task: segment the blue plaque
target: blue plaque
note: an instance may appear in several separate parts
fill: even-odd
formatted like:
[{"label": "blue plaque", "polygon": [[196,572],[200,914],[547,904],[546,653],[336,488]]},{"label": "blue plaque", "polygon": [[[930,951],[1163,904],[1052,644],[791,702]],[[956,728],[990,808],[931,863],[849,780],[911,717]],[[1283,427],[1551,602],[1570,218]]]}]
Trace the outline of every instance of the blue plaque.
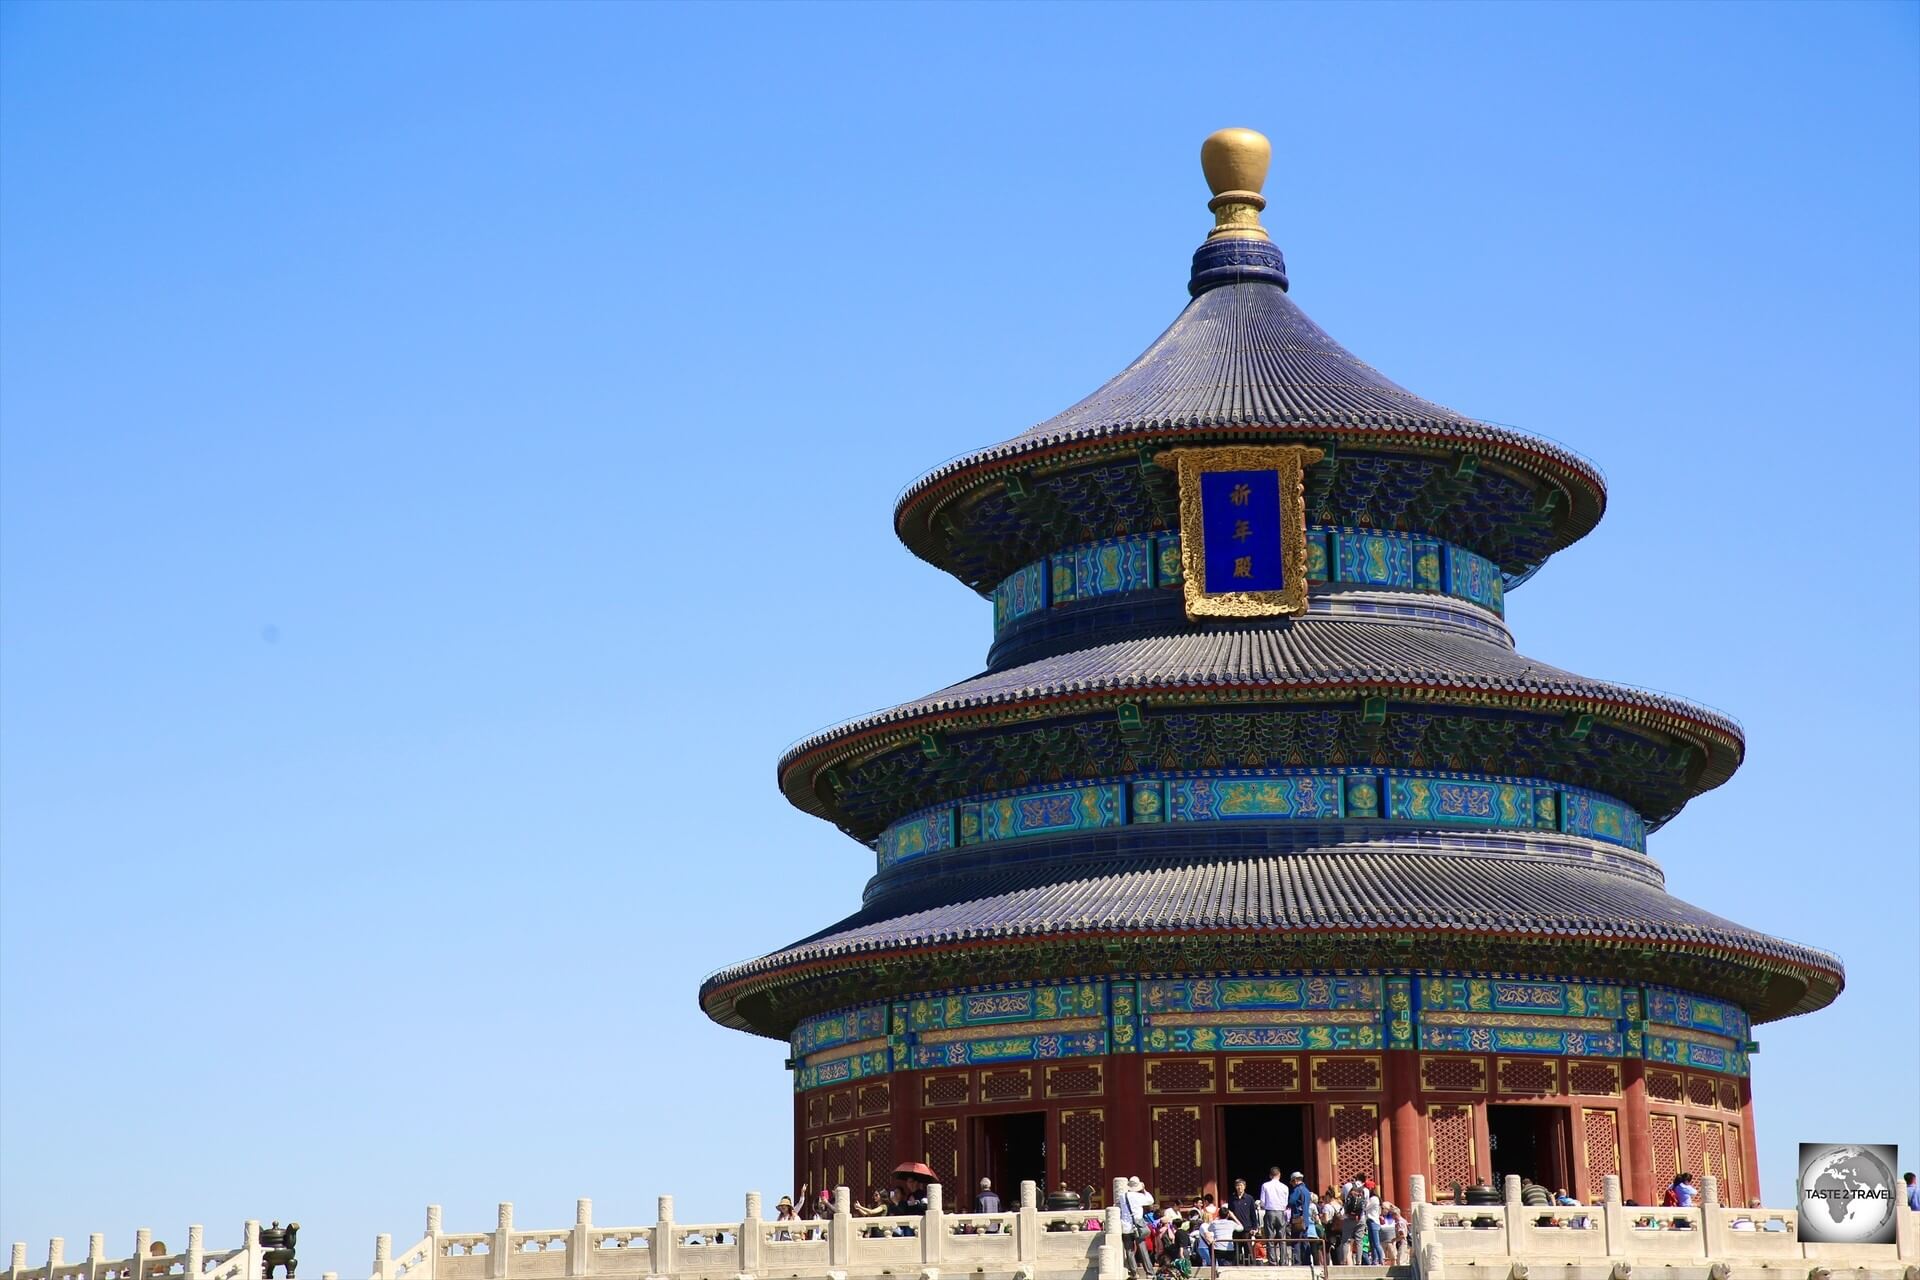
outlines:
[{"label": "blue plaque", "polygon": [[1177,473],[1180,507],[1180,575],[1187,618],[1252,617],[1302,613],[1308,606],[1308,543],[1305,519],[1304,468],[1322,460],[1324,450],[1312,445],[1230,445],[1171,449],[1155,455],[1155,464]]},{"label": "blue plaque", "polygon": [[1205,536],[1205,590],[1209,595],[1227,592],[1281,590],[1286,584],[1281,514],[1279,470],[1224,470],[1203,472],[1199,477]]}]

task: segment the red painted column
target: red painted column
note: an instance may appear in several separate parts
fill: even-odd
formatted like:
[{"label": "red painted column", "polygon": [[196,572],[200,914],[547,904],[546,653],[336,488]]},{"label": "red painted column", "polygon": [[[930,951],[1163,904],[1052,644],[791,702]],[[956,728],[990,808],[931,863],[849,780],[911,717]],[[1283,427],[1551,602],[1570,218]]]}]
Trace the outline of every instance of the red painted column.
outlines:
[{"label": "red painted column", "polygon": [[[797,1188],[809,1185],[808,1173],[806,1165],[806,1096],[796,1090],[793,1095],[794,1138],[793,1145],[793,1177],[790,1185]],[[792,1073],[789,1073],[789,1088],[792,1088]],[[810,1188],[817,1192],[818,1188]]]},{"label": "red painted column", "polygon": [[[1418,1096],[1418,1054],[1412,1050],[1391,1050],[1385,1053],[1386,1064],[1385,1099],[1389,1121],[1389,1152],[1386,1172],[1391,1201],[1403,1206],[1410,1202],[1410,1178],[1416,1174],[1430,1177],[1427,1156],[1422,1140]],[[1435,1194],[1430,1186],[1428,1196]]]},{"label": "red painted column", "polygon": [[920,1125],[920,1075],[912,1070],[896,1069],[891,1076],[889,1111],[893,1145],[892,1164],[925,1159],[925,1144]]},{"label": "red painted column", "polygon": [[1145,1092],[1143,1058],[1137,1053],[1112,1054],[1105,1059],[1108,1140],[1106,1177],[1099,1191],[1109,1191],[1111,1178],[1137,1176],[1152,1184],[1150,1122]]},{"label": "red painted column", "polygon": [[1643,1059],[1630,1057],[1622,1060],[1623,1100],[1621,1115],[1623,1162],[1623,1197],[1633,1199],[1640,1205],[1658,1204],[1659,1197],[1653,1186],[1652,1158],[1649,1110],[1645,1084],[1645,1063]]},{"label": "red painted column", "polygon": [[1761,1197],[1759,1165],[1754,1120],[1754,1111],[1750,1075],[1740,1081],[1742,1095],[1741,1128],[1742,1158],[1745,1164],[1746,1194],[1750,1197]]}]

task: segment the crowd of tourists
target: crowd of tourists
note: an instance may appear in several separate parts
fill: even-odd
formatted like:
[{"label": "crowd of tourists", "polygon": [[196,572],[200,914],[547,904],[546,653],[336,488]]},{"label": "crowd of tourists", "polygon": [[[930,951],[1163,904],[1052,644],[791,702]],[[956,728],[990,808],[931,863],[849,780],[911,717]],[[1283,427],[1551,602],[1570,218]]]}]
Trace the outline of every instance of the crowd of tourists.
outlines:
[{"label": "crowd of tourists", "polygon": [[1218,1201],[1210,1194],[1185,1203],[1160,1206],[1136,1176],[1118,1205],[1129,1274],[1166,1277],[1170,1272],[1185,1275],[1202,1266],[1217,1277],[1220,1265],[1395,1265],[1404,1259],[1409,1234],[1404,1213],[1381,1195],[1373,1178],[1355,1178],[1315,1194],[1298,1170],[1284,1179],[1277,1167],[1255,1194],[1243,1179],[1235,1179],[1232,1194]]}]

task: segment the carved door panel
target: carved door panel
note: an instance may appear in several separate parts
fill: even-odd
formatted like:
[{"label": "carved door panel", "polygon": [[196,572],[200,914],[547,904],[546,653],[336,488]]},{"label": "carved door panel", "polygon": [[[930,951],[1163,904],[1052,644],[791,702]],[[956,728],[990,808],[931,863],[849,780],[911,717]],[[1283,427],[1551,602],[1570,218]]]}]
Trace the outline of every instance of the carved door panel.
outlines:
[{"label": "carved door panel", "polygon": [[1198,1105],[1153,1107],[1150,1111],[1152,1143],[1152,1192],[1162,1201],[1198,1195],[1203,1190],[1202,1108]]}]

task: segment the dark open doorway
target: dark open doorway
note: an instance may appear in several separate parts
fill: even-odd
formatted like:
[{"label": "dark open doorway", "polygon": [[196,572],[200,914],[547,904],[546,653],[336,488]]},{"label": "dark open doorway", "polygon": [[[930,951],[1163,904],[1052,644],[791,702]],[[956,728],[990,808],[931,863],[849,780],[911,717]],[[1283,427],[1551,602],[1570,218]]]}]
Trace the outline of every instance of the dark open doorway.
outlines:
[{"label": "dark open doorway", "polygon": [[1232,1105],[1219,1107],[1221,1167],[1218,1173],[1217,1191],[1223,1196],[1231,1196],[1234,1179],[1245,1179],[1250,1193],[1257,1194],[1274,1166],[1280,1168],[1283,1180],[1297,1169],[1311,1182],[1314,1176],[1308,1106],[1296,1104],[1276,1105]]},{"label": "dark open doorway", "polygon": [[1570,1187],[1568,1152],[1568,1112],[1562,1107],[1494,1104],[1487,1107],[1491,1167],[1496,1188],[1506,1175],[1512,1174],[1554,1190]]},{"label": "dark open doorway", "polygon": [[1046,1189],[1046,1116],[1043,1111],[977,1117],[974,1121],[974,1172],[968,1185],[949,1191],[949,1206],[955,1211],[974,1211],[979,1178],[990,1178],[1005,1212],[1018,1208],[1021,1181],[1034,1181],[1043,1203]]}]

